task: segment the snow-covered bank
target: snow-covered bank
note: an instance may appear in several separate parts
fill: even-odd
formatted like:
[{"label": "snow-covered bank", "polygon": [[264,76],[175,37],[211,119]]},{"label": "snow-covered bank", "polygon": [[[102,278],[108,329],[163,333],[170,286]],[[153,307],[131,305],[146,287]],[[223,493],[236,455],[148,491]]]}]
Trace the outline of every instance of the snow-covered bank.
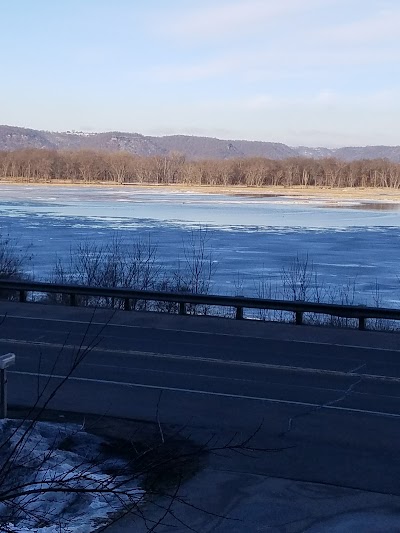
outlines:
[{"label": "snow-covered bank", "polygon": [[58,180],[54,182],[43,181],[39,182],[28,182],[20,180],[13,180],[1,178],[0,185],[19,186],[33,188],[37,187],[58,188],[78,188],[82,190],[89,189],[113,189],[117,190],[126,189],[136,189],[144,193],[168,194],[185,193],[232,195],[247,196],[257,196],[261,197],[274,196],[300,197],[306,199],[323,198],[328,201],[337,199],[350,200],[389,201],[400,202],[400,190],[392,188],[364,187],[333,187],[299,186],[286,187],[280,186],[256,187],[232,186],[224,186],[172,184],[166,185],[136,183],[126,184],[122,186],[107,182],[93,182],[87,183]]},{"label": "snow-covered bank", "polygon": [[46,422],[22,422],[18,420],[5,420],[0,423],[0,523],[3,531],[22,533],[36,531],[40,528],[40,533],[54,533],[62,531],[66,533],[91,533],[99,526],[109,521],[111,516],[140,501],[145,494],[139,487],[135,474],[129,461],[108,453],[106,440],[86,432],[77,425]]}]

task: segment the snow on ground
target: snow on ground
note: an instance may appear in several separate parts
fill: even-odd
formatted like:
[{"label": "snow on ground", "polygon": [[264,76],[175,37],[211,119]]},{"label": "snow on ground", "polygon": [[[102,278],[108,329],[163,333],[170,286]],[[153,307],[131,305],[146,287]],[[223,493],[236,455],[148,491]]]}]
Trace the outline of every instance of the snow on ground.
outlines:
[{"label": "snow on ground", "polygon": [[[111,515],[122,510],[128,505],[139,501],[144,495],[137,482],[128,462],[107,452],[104,445],[108,441],[86,432],[77,425],[42,422],[33,423],[17,420],[5,420],[0,422],[0,525],[3,531],[23,533],[27,532],[54,533],[62,531],[66,533],[92,533],[100,524],[104,524]],[[4,497],[6,490],[15,496],[6,501]]]}]

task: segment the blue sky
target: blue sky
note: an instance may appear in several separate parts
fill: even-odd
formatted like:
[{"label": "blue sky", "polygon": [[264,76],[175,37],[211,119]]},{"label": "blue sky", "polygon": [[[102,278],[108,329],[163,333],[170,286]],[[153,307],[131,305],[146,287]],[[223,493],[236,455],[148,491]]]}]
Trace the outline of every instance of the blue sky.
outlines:
[{"label": "blue sky", "polygon": [[106,0],[0,0],[1,25],[0,36],[2,76],[0,86],[0,123],[48,130],[127,131],[153,135],[176,134],[206,135],[215,137],[283,142],[290,145],[333,146],[377,144],[400,145],[400,0]]}]

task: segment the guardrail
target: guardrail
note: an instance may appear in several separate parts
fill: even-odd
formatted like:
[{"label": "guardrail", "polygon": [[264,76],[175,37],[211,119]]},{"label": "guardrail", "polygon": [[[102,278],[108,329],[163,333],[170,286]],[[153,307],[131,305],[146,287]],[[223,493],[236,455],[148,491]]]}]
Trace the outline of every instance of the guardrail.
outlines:
[{"label": "guardrail", "polygon": [[228,307],[236,309],[235,319],[244,319],[244,309],[253,309],[293,312],[296,325],[302,325],[304,313],[320,314],[344,318],[358,319],[358,328],[365,331],[367,319],[400,320],[400,310],[388,308],[378,308],[363,306],[329,304],[300,301],[293,301],[240,297],[234,297],[214,295],[206,295],[186,293],[174,293],[155,291],[134,290],[123,288],[114,288],[56,284],[37,282],[28,282],[0,280],[0,290],[18,292],[20,302],[26,302],[28,293],[46,293],[68,295],[70,306],[77,306],[77,296],[88,296],[118,299],[124,302],[124,309],[129,312],[132,308],[132,302],[143,301],[171,302],[179,305],[179,314],[185,315],[187,311],[187,304],[223,307]]}]

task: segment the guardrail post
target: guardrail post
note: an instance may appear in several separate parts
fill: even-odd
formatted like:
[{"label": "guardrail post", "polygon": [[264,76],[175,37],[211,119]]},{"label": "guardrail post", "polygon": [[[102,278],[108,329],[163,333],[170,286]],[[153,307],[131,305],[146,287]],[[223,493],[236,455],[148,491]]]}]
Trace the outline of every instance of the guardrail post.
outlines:
[{"label": "guardrail post", "polygon": [[239,306],[237,307],[236,308],[236,318],[237,320],[241,320],[244,319],[243,312],[243,307]]},{"label": "guardrail post", "polygon": [[26,302],[26,298],[27,296],[26,291],[21,289],[19,292],[19,300],[21,303],[25,303]]},{"label": "guardrail post", "polygon": [[359,317],[358,319],[359,323],[359,327],[358,329],[362,331],[366,330],[365,329],[365,324],[366,320],[365,317]]},{"label": "guardrail post", "polygon": [[76,295],[74,293],[70,293],[69,298],[70,296],[70,306],[74,306],[78,305],[76,303]]},{"label": "guardrail post", "polygon": [[295,314],[296,321],[296,325],[302,325],[303,323],[303,312],[301,311],[296,311]]},{"label": "guardrail post", "polygon": [[130,300],[129,298],[125,298],[124,301],[124,310],[126,311],[130,311],[131,309],[130,304]]},{"label": "guardrail post", "polygon": [[182,315],[186,315],[186,306],[185,302],[180,302],[179,305],[179,314]]}]

